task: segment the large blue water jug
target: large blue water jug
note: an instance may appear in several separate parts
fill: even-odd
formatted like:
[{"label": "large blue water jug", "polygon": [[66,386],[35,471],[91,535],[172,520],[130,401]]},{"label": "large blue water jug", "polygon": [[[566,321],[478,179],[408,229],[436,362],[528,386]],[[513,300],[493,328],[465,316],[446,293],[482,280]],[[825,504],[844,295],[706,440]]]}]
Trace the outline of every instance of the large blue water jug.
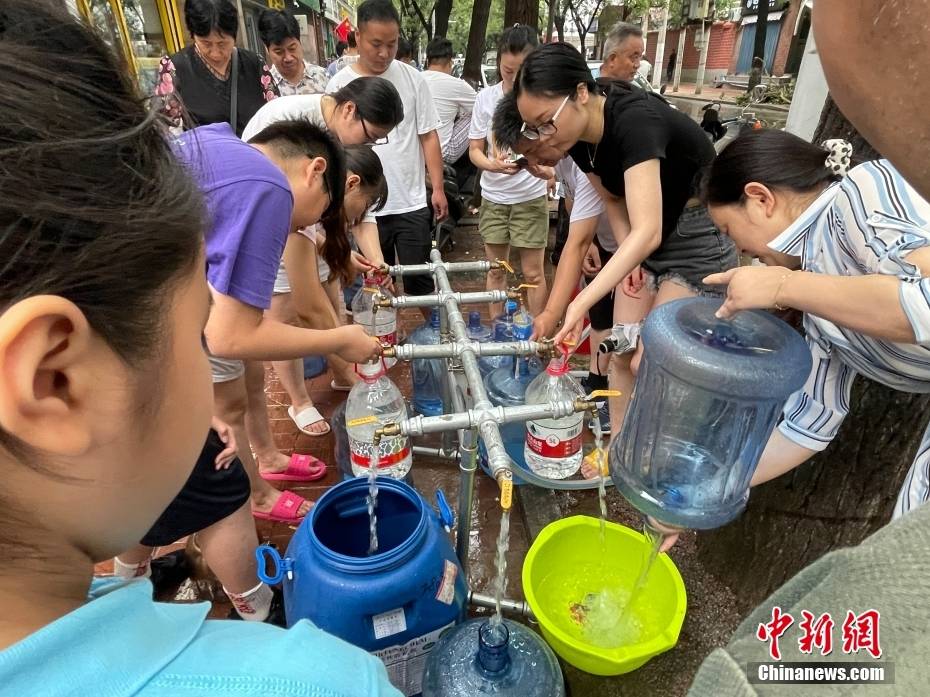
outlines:
[{"label": "large blue water jug", "polygon": [[[411,370],[413,389],[413,405],[415,412],[425,416],[437,416],[443,414],[442,393],[441,387],[445,371],[445,362],[441,359],[416,359],[412,361]],[[410,335],[407,343],[415,345],[436,345],[440,343],[440,318],[438,309],[434,308],[431,313],[430,320],[417,328]]]},{"label": "large blue water jug", "polygon": [[[467,584],[444,526],[452,525],[452,514],[441,498],[441,517],[410,487],[400,481],[379,477],[377,507],[379,551],[369,557],[369,520],[366,502],[368,483],[363,477],[340,483],[323,495],[293,536],[283,560],[267,545],[259,549],[259,572],[265,582],[282,583],[288,627],[305,617],[322,629],[382,658],[394,685],[407,696],[420,694],[423,667],[428,653],[443,632],[464,618]],[[278,563],[275,577],[263,573],[267,557]]]},{"label": "large blue water jug", "polygon": [[740,312],[727,322],[714,317],[722,301],[706,298],[692,298],[664,304],[650,314],[641,333],[644,351],[631,401],[620,435],[612,442],[610,453],[610,470],[616,487],[637,509],[668,525],[706,530],[726,524],[741,513],[748,499],[750,479],[789,395],[802,387],[811,371],[811,357],[805,342],[792,328],[769,313],[758,311]]},{"label": "large blue water jug", "polygon": [[423,688],[423,697],[472,697],[489,694],[505,697],[565,697],[564,681],[558,661],[552,651],[535,632],[517,623],[505,619],[496,628],[486,619],[473,619],[454,628],[444,634],[428,659]]}]

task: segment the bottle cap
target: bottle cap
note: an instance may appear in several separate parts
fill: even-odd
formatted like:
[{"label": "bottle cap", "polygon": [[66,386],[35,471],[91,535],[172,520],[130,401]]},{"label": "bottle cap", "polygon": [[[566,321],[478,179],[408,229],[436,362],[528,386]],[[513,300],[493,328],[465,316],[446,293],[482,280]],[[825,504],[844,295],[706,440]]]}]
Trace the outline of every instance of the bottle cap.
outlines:
[{"label": "bottle cap", "polygon": [[517,311],[518,306],[517,302],[513,300],[507,300],[505,304],[505,310],[506,314],[512,314]]},{"label": "bottle cap", "polygon": [[366,383],[370,384],[375,382],[381,377],[385,375],[387,371],[387,367],[383,356],[376,361],[368,363],[359,364],[355,364],[355,371]]},{"label": "bottle cap", "polygon": [[480,312],[476,311],[471,311],[469,314],[469,327],[475,328],[480,326],[481,321]]},{"label": "bottle cap", "polygon": [[438,308],[433,308],[431,311],[429,323],[432,328],[440,328],[440,312]]}]

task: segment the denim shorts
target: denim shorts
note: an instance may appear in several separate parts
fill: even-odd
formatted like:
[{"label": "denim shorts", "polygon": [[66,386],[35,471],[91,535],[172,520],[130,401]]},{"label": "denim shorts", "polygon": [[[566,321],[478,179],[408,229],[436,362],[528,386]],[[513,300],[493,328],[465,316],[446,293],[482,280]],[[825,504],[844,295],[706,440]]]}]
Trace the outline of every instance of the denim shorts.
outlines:
[{"label": "denim shorts", "polygon": [[651,277],[655,288],[668,281],[684,287],[700,295],[719,296],[723,294],[723,288],[719,286],[706,286],[702,280],[709,275],[722,272],[738,266],[738,254],[735,246],[730,238],[722,234],[715,226],[704,206],[692,206],[684,210],[673,232],[652,255],[643,262],[642,267]]}]

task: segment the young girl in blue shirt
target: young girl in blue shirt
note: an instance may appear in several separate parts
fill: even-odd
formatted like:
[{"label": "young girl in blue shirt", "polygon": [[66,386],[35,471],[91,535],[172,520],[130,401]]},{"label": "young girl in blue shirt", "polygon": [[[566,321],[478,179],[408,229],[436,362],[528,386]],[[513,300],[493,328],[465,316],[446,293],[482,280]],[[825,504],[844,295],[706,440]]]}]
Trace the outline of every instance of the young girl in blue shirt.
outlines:
[{"label": "young girl in blue shirt", "polygon": [[302,621],[287,632],[262,623],[206,621],[207,604],[154,604],[149,582],[92,584],[94,565],[137,543],[183,485],[204,443],[213,410],[210,371],[201,341],[209,307],[202,246],[205,210],[198,190],[174,158],[157,124],[104,41],[50,0],[5,0],[0,7],[0,203],[0,431],[0,593],[7,601],[0,616],[0,695],[104,694],[109,695],[396,695],[379,661]]}]

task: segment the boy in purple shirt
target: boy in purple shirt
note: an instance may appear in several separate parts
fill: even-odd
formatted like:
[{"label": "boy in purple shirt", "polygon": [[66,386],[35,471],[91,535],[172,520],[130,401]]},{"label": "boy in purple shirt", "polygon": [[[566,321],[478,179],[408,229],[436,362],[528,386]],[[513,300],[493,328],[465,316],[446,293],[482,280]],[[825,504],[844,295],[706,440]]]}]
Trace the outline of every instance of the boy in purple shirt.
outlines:
[{"label": "boy in purple shirt", "polygon": [[300,228],[340,217],[345,178],[343,151],[330,135],[307,121],[282,121],[260,132],[248,145],[236,137],[227,124],[215,124],[191,130],[180,137],[176,149],[181,159],[187,162],[205,195],[210,219],[205,237],[207,276],[214,302],[205,333],[213,370],[215,414],[232,427],[251,484],[253,516],[297,524],[309,509],[309,503],[292,492],[280,492],[265,480],[308,481],[318,477],[322,463],[308,455],[285,457],[260,471],[252,455],[245,426],[246,396],[243,361],[286,360],[309,355],[336,354],[350,362],[366,362],[380,355],[380,344],[356,324],[325,331],[300,328],[268,319],[263,312],[270,306],[276,274],[288,235]]}]

